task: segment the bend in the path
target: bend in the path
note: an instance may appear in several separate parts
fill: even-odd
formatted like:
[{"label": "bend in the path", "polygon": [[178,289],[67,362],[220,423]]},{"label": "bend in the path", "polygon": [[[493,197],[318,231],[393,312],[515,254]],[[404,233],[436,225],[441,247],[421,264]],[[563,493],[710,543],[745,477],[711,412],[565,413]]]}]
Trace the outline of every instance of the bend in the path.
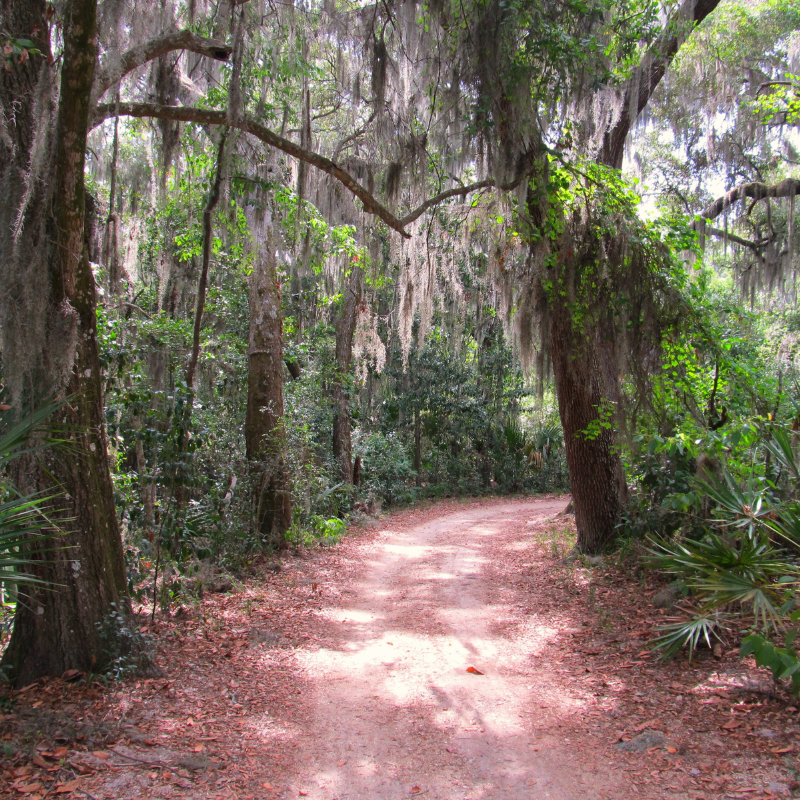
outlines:
[{"label": "bend in the path", "polygon": [[364,566],[345,603],[326,610],[338,632],[335,646],[303,654],[306,677],[312,681],[316,695],[315,734],[305,756],[305,767],[294,788],[320,800],[424,797],[445,799],[590,798],[627,796],[621,776],[612,774],[590,753],[580,752],[570,740],[536,725],[543,695],[549,708],[568,707],[575,701],[552,684],[548,665],[536,657],[556,631],[521,614],[515,588],[493,582],[492,561],[511,551],[530,546],[530,520],[553,517],[565,507],[563,497],[518,502],[487,504],[430,518],[406,529],[392,529],[391,521],[371,545],[364,545]]}]

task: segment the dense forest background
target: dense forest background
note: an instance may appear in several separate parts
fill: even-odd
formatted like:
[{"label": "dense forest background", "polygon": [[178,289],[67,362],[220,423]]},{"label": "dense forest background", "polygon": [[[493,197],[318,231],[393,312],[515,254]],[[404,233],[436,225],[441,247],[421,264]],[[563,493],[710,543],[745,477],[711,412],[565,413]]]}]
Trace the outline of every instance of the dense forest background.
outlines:
[{"label": "dense forest background", "polygon": [[[697,614],[664,636],[667,650],[712,636],[721,610],[744,602],[766,643],[792,613],[800,516],[796,492],[800,395],[798,381],[797,191],[800,186],[800,8],[789,0],[670,2],[319,3],[89,0],[4,2],[0,19],[4,66],[0,80],[3,207],[0,236],[3,394],[13,462],[8,468],[9,570],[33,558],[38,581],[75,584],[68,599],[26,582],[5,664],[20,679],[96,660],[104,645],[96,632],[133,597],[163,607],[193,589],[193,575],[209,559],[234,570],[265,549],[335,542],[353,516],[434,496],[573,491],[580,552],[592,553],[641,539],[683,592],[697,598]],[[78,550],[42,560],[47,545],[55,528]]]}]

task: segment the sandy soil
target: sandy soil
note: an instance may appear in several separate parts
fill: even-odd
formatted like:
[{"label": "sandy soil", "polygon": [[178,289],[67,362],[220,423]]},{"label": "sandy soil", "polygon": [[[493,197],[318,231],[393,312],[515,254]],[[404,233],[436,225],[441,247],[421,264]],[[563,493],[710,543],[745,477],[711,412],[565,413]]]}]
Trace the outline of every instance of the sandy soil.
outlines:
[{"label": "sandy soil", "polygon": [[[496,540],[512,526],[556,516],[564,507],[564,499],[548,499],[473,508],[439,517],[434,515],[401,531],[390,525],[365,552],[364,570],[345,595],[346,602],[328,611],[339,632],[334,645],[304,654],[302,663],[315,691],[313,726],[318,733],[307,749],[310,760],[295,784],[312,798],[393,799],[424,793],[432,798],[589,798],[627,795],[621,768],[598,763],[568,738],[541,729],[542,687],[552,684],[547,664],[537,658],[552,629],[535,623],[507,629],[518,618],[514,594],[495,584],[488,564],[504,555]],[[573,699],[548,689],[546,708],[569,706]],[[521,539],[502,543],[513,550],[526,543]]]}]

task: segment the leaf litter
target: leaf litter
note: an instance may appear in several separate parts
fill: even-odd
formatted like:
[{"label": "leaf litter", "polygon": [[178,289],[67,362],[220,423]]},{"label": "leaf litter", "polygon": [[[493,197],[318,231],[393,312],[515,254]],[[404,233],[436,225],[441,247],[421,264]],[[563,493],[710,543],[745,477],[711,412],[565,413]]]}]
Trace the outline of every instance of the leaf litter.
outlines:
[{"label": "leaf litter", "polygon": [[[733,641],[720,653],[700,651],[691,663],[680,657],[666,665],[651,657],[645,646],[655,627],[669,619],[669,613],[646,602],[661,588],[656,577],[613,562],[593,567],[566,556],[575,537],[570,518],[538,514],[531,525],[531,500],[450,501],[385,517],[381,526],[355,531],[334,549],[286,554],[277,573],[272,563],[256,563],[234,593],[210,595],[167,616],[158,616],[152,629],[163,677],[104,684],[74,673],[2,693],[0,796],[42,799],[47,796],[127,799],[140,797],[189,798],[335,797],[323,784],[304,781],[320,758],[320,740],[331,733],[317,729],[319,701],[327,689],[305,667],[307,656],[343,647],[342,611],[351,609],[373,547],[401,532],[469,510],[504,516],[502,525],[481,544],[483,563],[477,578],[493,611],[492,634],[506,638],[522,655],[512,665],[530,686],[526,697],[505,699],[524,726],[529,752],[538,758],[565,747],[580,755],[579,774],[592,777],[615,771],[630,795],[645,798],[789,797],[796,793],[798,710],[750,660],[740,661]],[[375,766],[357,754],[371,733],[366,723],[360,741],[349,742],[352,756],[331,761],[337,771],[380,769],[405,781],[405,792],[448,797],[428,788],[430,781],[453,784],[468,775],[466,749],[485,739],[492,727],[475,718],[460,732],[447,717],[452,709],[441,704],[436,717],[420,718],[413,733],[419,742],[398,742],[393,762]],[[656,731],[664,744],[627,751],[622,746]],[[425,635],[437,635],[431,619],[413,621]],[[507,791],[538,785],[534,774]],[[363,705],[388,699],[372,691]],[[398,591],[410,598],[414,587],[400,586]],[[490,787],[477,772],[474,786]],[[501,760],[496,752],[481,768]],[[590,796],[576,786],[574,796]]]}]

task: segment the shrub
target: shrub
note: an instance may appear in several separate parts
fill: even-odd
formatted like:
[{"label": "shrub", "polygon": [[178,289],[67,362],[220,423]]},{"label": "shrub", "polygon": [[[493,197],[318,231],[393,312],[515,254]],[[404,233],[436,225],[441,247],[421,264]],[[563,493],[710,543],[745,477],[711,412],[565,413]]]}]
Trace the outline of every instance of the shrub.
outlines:
[{"label": "shrub", "polygon": [[796,620],[795,597],[800,575],[796,554],[800,538],[800,507],[795,500],[800,475],[788,434],[779,428],[767,432],[763,445],[779,468],[783,483],[752,477],[738,482],[725,467],[704,479],[694,478],[691,482],[692,491],[714,507],[714,517],[705,521],[705,528],[700,535],[650,539],[649,563],[681,581],[693,595],[694,607],[688,619],[663,627],[653,645],[667,658],[686,646],[691,652],[703,641],[710,645],[712,637],[720,638],[727,618],[734,612],[745,614],[752,622],[753,632],[742,644],[742,655],[754,654],[758,664],[770,667],[776,680],[790,677],[795,694],[800,687],[796,676],[800,670],[794,643],[797,630],[787,627]]},{"label": "shrub", "polygon": [[415,476],[405,447],[396,434],[375,432],[362,439],[357,436],[355,452],[362,460],[363,485],[367,492],[389,505],[398,500],[407,489],[409,480]]}]

